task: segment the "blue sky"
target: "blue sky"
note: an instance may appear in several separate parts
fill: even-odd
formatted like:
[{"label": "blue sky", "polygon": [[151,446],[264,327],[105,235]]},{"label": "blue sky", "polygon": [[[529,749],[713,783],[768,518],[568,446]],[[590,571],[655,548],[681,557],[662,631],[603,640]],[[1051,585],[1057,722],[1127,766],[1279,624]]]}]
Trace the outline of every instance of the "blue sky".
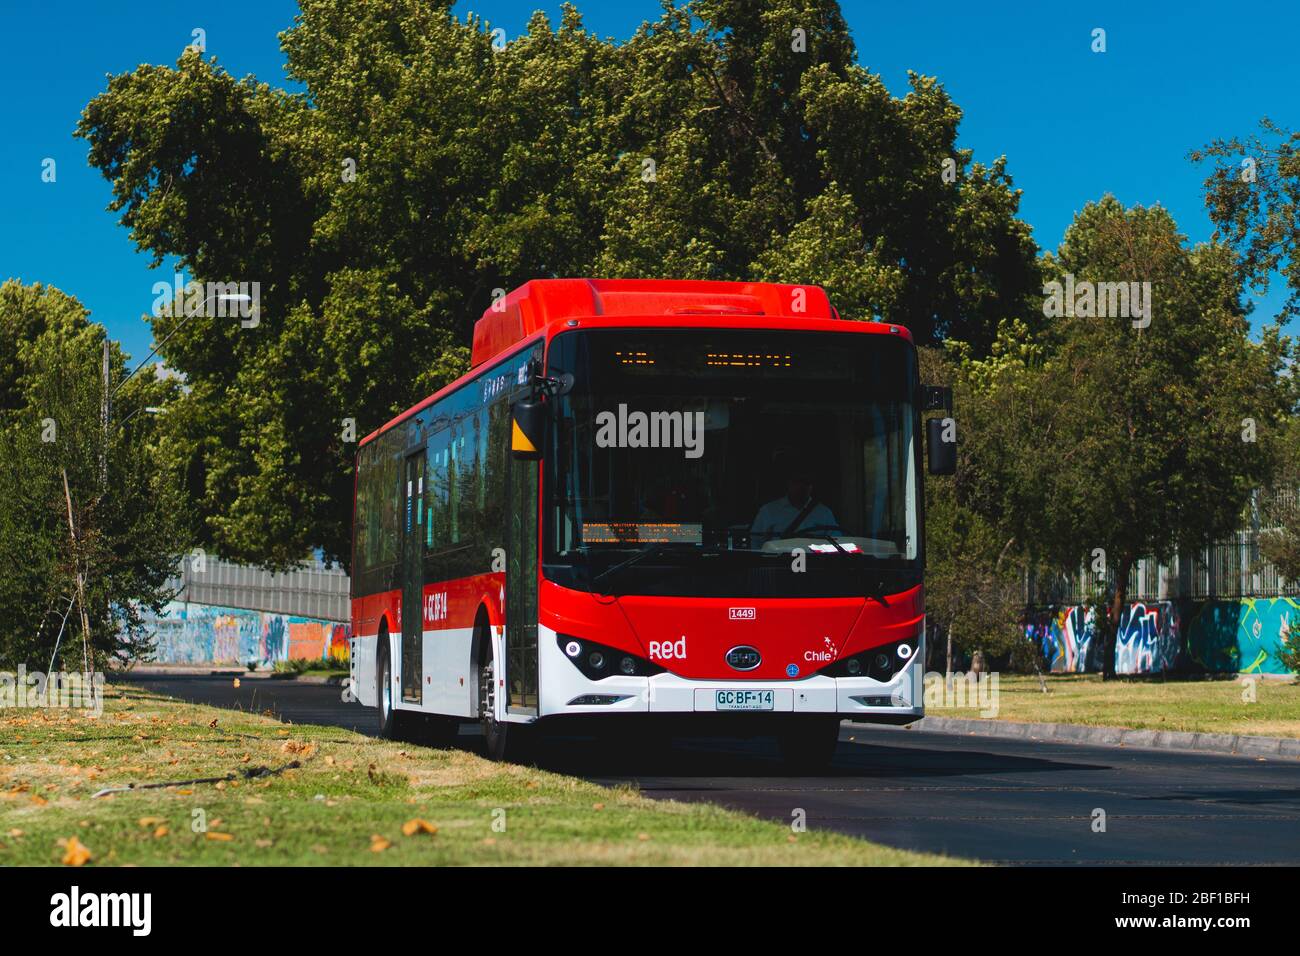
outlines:
[{"label": "blue sky", "polygon": [[[1300,126],[1294,71],[1300,40],[1300,4],[1281,2],[1233,6],[1199,0],[1148,3],[1038,0],[998,4],[868,2],[847,2],[843,6],[862,61],[898,95],[905,91],[907,69],[937,76],[966,113],[959,140],[984,162],[1005,154],[1016,185],[1024,191],[1022,211],[1041,247],[1055,248],[1071,218],[1086,202],[1112,191],[1123,203],[1164,204],[1193,242],[1210,238],[1201,187],[1205,172],[1186,161],[1187,152],[1217,136],[1251,133],[1262,114],[1292,128]],[[0,0],[0,185],[0,276],[53,284],[80,298],[137,359],[151,347],[146,315],[153,300],[152,283],[172,278],[169,266],[154,272],[107,207],[109,184],[86,165],[86,144],[71,136],[83,105],[106,86],[105,75],[131,70],[141,62],[173,64],[196,26],[206,30],[208,51],[236,76],[250,73],[278,85],[284,78],[277,33],[291,24],[297,8],[292,0],[135,4],[61,3]],[[579,1],[587,27],[619,40],[659,12],[658,0]],[[512,36],[522,31],[532,10],[541,8],[558,21],[559,2],[476,0],[454,7],[459,16],[472,9]],[[1279,284],[1257,303],[1256,323],[1271,318],[1286,295]],[[1091,53],[1091,30],[1106,29],[1107,53]],[[41,182],[42,160],[57,160],[57,182]]]}]

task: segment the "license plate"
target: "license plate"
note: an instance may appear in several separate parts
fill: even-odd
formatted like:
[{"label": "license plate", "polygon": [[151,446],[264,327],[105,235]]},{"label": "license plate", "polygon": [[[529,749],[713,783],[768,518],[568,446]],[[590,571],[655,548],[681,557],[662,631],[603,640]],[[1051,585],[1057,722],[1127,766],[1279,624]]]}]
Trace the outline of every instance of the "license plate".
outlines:
[{"label": "license plate", "polygon": [[772,690],[717,690],[716,695],[716,701],[715,705],[717,710],[733,710],[750,711],[773,710],[774,704],[774,695]]}]

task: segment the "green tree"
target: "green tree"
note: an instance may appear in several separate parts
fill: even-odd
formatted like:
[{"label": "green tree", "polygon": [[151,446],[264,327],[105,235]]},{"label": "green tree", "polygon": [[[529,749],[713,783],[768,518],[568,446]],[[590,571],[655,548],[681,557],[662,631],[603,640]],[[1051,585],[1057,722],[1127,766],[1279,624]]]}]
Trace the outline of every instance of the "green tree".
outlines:
[{"label": "green tree", "polygon": [[966,425],[984,417],[976,406],[985,396],[964,380],[954,362],[939,349],[921,348],[921,377],[927,383],[954,387],[954,418],[962,424],[958,444],[959,463],[955,477],[927,476],[925,484],[926,542],[926,611],[937,645],[931,649],[950,674],[955,655],[972,656],[979,650],[987,657],[1006,658],[1017,669],[1038,670],[1037,649],[1025,639],[1022,620],[1024,610],[1023,547],[981,504],[979,497],[987,492],[988,480],[979,472],[985,457],[978,448],[983,436]]},{"label": "green tree", "polygon": [[[1260,557],[1275,566],[1280,576],[1290,582],[1300,581],[1300,416],[1293,415],[1286,424],[1279,467],[1271,479],[1270,486],[1260,490],[1258,504]],[[1297,669],[1294,664],[1288,664],[1293,670]]]},{"label": "green tree", "polygon": [[[1110,196],[1078,213],[1056,255],[1044,258],[1048,281],[1073,282],[1077,298],[1073,310],[1044,306],[1052,315],[1036,337],[1018,323],[1006,323],[989,358],[963,357],[964,375],[983,394],[964,421],[966,433],[980,434],[978,473],[987,479],[988,492],[974,500],[983,513],[1024,543],[1027,558],[1067,570],[1101,561],[1110,589],[1098,615],[1104,673],[1114,674],[1115,627],[1127,599],[1127,578],[1137,558],[1150,554],[1165,559],[1178,547],[1198,546],[1235,528],[1251,492],[1269,478],[1275,465],[1282,422],[1292,400],[1283,372],[1290,346],[1274,327],[1253,342],[1242,305],[1239,266],[1232,251],[1213,243],[1190,247],[1162,208],[1123,207]],[[1149,316],[1099,316],[1085,305],[1086,283],[1150,282]]]},{"label": "green tree", "polygon": [[[101,414],[103,328],[87,321],[87,311],[73,298],[53,288],[9,281],[0,286],[0,339],[9,347],[0,386],[7,403],[0,411],[0,572],[0,664],[11,669],[20,663],[44,671],[64,626],[60,655],[80,670],[83,660],[82,610],[86,611],[91,635],[84,651],[96,668],[146,656],[152,647],[140,615],[144,609],[158,609],[171,597],[166,585],[182,546],[174,517],[181,511],[178,495],[160,467],[162,453],[156,421],[146,408],[161,407],[174,398],[178,384],[147,373],[135,376],[117,392],[118,413],[111,419],[106,445]],[[122,355],[111,349],[110,372],[115,383],[124,377]]]},{"label": "green tree", "polygon": [[218,319],[152,320],[168,365],[184,374],[190,389],[167,422],[201,542],[233,558],[286,566],[315,546],[334,559],[348,557],[352,445],[345,436],[365,433],[466,368],[472,324],[496,293],[535,277],[580,275],[782,280],[827,284],[849,318],[880,318],[909,326],[923,343],[956,336],[985,352],[1000,317],[1023,314],[1036,286],[1035,250],[1002,159],[983,167],[955,145],[961,114],[937,80],[916,76],[901,98],[856,62],[856,50],[834,0],[706,0],[665,10],[623,43],[598,39],[567,4],[557,28],[537,13],[524,34],[500,43],[482,18],[453,16],[448,5],[404,0],[302,0],[300,17],[281,37],[289,75],[307,91],[296,95],[228,75],[215,61],[188,50],[173,68],[146,65],[116,77],[85,109],[77,132],[90,143],[90,162],[112,182],[114,209],[139,246],[202,281],[260,281],[261,321],[254,329]]},{"label": "green tree", "polygon": [[1284,321],[1300,313],[1300,204],[1300,131],[1289,131],[1265,117],[1260,123],[1260,132],[1251,136],[1217,139],[1204,148],[1191,153],[1192,161],[1212,163],[1213,167],[1205,182],[1207,208],[1216,226],[1216,236],[1240,253],[1242,274],[1259,292],[1267,291],[1272,273],[1281,272],[1291,292],[1279,317]]}]

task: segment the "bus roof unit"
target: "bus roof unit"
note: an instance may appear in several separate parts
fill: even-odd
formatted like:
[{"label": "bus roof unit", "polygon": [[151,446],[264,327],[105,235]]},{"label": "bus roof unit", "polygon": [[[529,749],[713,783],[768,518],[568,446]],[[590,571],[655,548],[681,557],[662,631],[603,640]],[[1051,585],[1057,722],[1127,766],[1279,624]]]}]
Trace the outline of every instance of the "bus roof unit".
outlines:
[{"label": "bus roof unit", "polygon": [[659,316],[666,315],[735,317],[742,325],[744,319],[756,316],[813,319],[839,319],[822,288],[812,285],[686,280],[602,279],[545,279],[528,281],[485,310],[474,329],[471,368],[477,367],[551,324],[574,318],[597,316]]}]

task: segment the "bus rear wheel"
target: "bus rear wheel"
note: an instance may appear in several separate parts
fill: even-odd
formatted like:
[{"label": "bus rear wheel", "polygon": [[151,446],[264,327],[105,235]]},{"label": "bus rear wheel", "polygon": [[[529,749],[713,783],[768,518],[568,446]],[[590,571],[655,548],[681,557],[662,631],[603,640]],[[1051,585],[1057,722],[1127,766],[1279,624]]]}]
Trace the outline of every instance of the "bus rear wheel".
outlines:
[{"label": "bus rear wheel", "polygon": [[394,705],[393,683],[389,649],[389,635],[382,631],[379,636],[377,676],[377,694],[379,734],[382,738],[390,740],[404,740],[411,729],[409,715],[398,712]]},{"label": "bus rear wheel", "polygon": [[480,666],[480,721],[483,732],[486,756],[491,760],[518,763],[527,761],[532,754],[536,729],[526,724],[505,722],[496,720],[496,694],[499,688],[493,656],[489,650],[486,661]]},{"label": "bus rear wheel", "polygon": [[420,744],[445,749],[453,747],[458,737],[460,722],[458,718],[399,710],[394,707],[393,684],[387,634],[380,634],[379,659],[377,670],[377,693],[380,736],[386,739]]},{"label": "bus rear wheel", "polygon": [[832,761],[839,741],[840,721],[838,717],[812,717],[794,721],[781,728],[777,734],[777,742],[783,763],[792,770],[808,772],[827,769]]}]

